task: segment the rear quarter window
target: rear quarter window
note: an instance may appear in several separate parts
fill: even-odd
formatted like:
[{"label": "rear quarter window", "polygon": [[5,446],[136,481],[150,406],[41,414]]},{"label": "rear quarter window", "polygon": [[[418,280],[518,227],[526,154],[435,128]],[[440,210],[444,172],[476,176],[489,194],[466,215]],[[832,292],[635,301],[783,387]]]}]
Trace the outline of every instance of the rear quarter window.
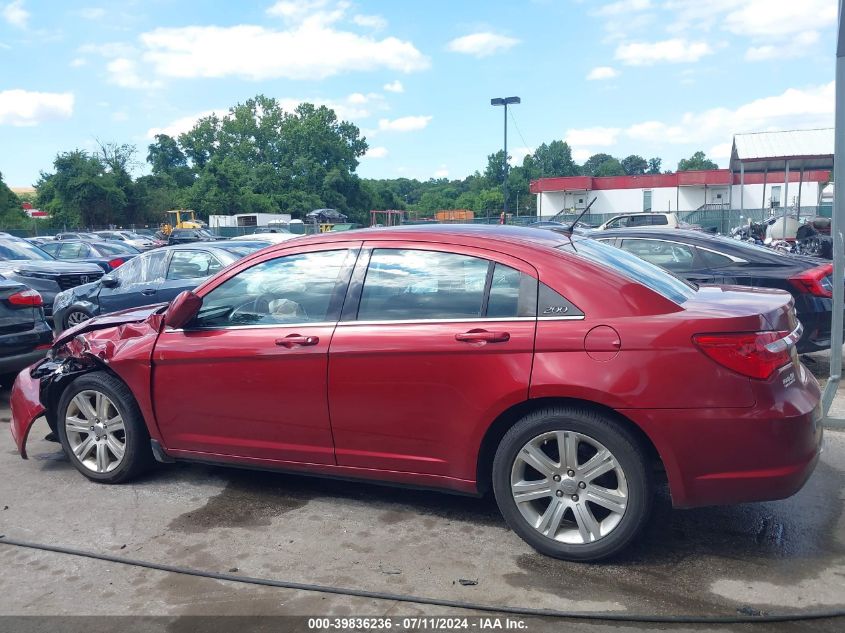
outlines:
[{"label": "rear quarter window", "polygon": [[695,295],[696,289],[693,285],[675,276],[661,268],[623,250],[596,240],[584,239],[576,242],[574,246],[571,242],[557,247],[572,254],[608,268],[626,277],[635,282],[645,286],[677,304],[682,304]]}]

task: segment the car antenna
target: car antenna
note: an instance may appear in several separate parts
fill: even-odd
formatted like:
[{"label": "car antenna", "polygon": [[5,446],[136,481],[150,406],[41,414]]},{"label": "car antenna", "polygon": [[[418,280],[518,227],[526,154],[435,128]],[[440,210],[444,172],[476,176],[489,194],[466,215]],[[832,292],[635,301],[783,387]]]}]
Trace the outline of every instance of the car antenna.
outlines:
[{"label": "car antenna", "polygon": [[563,231],[570,234],[573,232],[576,225],[581,219],[589,210],[593,204],[597,199],[596,195],[577,217],[568,228]]}]

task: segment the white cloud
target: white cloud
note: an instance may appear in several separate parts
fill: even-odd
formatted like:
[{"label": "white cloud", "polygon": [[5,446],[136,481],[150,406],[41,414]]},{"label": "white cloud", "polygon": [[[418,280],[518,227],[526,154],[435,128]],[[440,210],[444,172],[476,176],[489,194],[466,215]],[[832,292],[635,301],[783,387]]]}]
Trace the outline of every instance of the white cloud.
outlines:
[{"label": "white cloud", "polygon": [[523,160],[526,155],[531,155],[535,152],[535,148],[525,146],[527,147],[518,147],[514,148],[509,151],[510,158],[509,159],[509,165],[522,165]]},{"label": "white cloud", "polygon": [[422,130],[431,122],[433,116],[407,116],[394,119],[388,119],[384,118],[379,120],[378,128],[380,131],[397,132],[406,132]]},{"label": "white cloud", "polygon": [[46,121],[69,118],[73,114],[74,96],[71,92],[60,93],[32,92],[19,89],[10,90],[0,91],[0,125],[9,125],[19,127],[34,126]]},{"label": "white cloud", "polygon": [[784,129],[801,129],[832,126],[834,110],[834,81],[826,84],[804,88],[791,88],[778,95],[757,99],[733,109],[727,108],[715,108],[702,111],[685,113],[677,122],[666,123],[658,121],[647,121],[631,125],[624,131],[627,136],[636,140],[656,144],[686,144],[723,143],[735,133]]},{"label": "white cloud", "polygon": [[30,14],[24,7],[24,3],[23,0],[14,0],[2,6],[2,16],[5,21],[11,25],[20,28],[26,28],[29,20]]},{"label": "white cloud", "polygon": [[724,23],[727,30],[735,34],[763,38],[789,35],[817,29],[824,26],[835,24],[837,11],[836,2],[825,0],[747,0],[736,5],[726,14]]},{"label": "white cloud", "polygon": [[593,127],[594,128],[572,129],[566,130],[565,139],[568,144],[579,147],[588,146],[593,146],[608,147],[616,144],[619,135],[621,131],[619,128]]},{"label": "white cloud", "polygon": [[595,11],[595,14],[601,16],[616,16],[633,12],[650,9],[654,6],[650,0],[618,0],[618,1],[603,5]]},{"label": "white cloud", "polygon": [[600,66],[592,69],[587,76],[587,80],[602,80],[611,79],[616,77],[620,74],[614,68],[607,66]]},{"label": "white cloud", "polygon": [[806,53],[806,48],[818,42],[820,34],[816,31],[807,31],[798,34],[790,38],[788,42],[776,44],[763,44],[759,46],[752,46],[746,52],[745,59],[749,61],[761,61],[771,59],[783,59],[801,56]]},{"label": "white cloud", "polygon": [[146,134],[146,138],[153,139],[156,135],[163,134],[175,138],[193,128],[198,120],[215,114],[219,119],[228,115],[228,109],[217,109],[215,110],[207,110],[179,118],[162,127],[154,127],[149,129]]},{"label": "white cloud", "polygon": [[395,93],[404,93],[404,87],[402,83],[398,80],[394,80],[394,81],[384,85],[383,88],[385,91]]},{"label": "white cloud", "polygon": [[117,122],[121,122],[129,120],[129,114],[124,111],[116,111],[111,114],[111,119]]},{"label": "white cloud", "polygon": [[706,41],[690,41],[680,38],[675,38],[656,42],[632,42],[620,44],[615,51],[615,58],[624,64],[637,66],[650,65],[658,63],[689,63],[698,61],[702,57],[714,53],[712,48]]},{"label": "white cloud", "polygon": [[81,57],[77,57],[72,59],[69,63],[69,65],[73,68],[78,68],[86,65],[86,63],[87,63],[85,59]]},{"label": "white cloud", "polygon": [[89,20],[99,20],[105,17],[106,13],[105,9],[98,7],[88,7],[79,10],[78,13],[82,18]]},{"label": "white cloud", "polygon": [[261,26],[239,25],[229,27],[193,26],[178,28],[158,28],[140,36],[143,47],[142,59],[152,65],[153,72],[163,77],[182,78],[234,76],[252,80],[281,78],[294,79],[322,79],[345,72],[385,69],[408,73],[428,68],[430,62],[411,42],[392,37],[379,39],[337,29],[323,22],[306,20],[287,30],[277,30]]},{"label": "white cloud", "polygon": [[732,143],[721,143],[714,146],[707,152],[707,156],[712,159],[726,159],[730,158],[732,149]]},{"label": "white cloud", "polygon": [[490,32],[479,32],[456,38],[448,43],[447,48],[450,51],[459,53],[472,55],[479,58],[490,56],[498,52],[508,50],[520,42],[518,39]]},{"label": "white cloud", "polygon": [[574,160],[579,163],[585,162],[593,155],[593,151],[589,149],[583,148],[574,148],[572,151],[572,155]]},{"label": "white cloud", "polygon": [[378,31],[387,28],[387,21],[382,16],[376,15],[356,15],[351,19],[356,25]]},{"label": "white cloud", "polygon": [[139,74],[135,60],[124,57],[119,57],[109,62],[106,68],[109,75],[109,81],[118,86],[125,88],[143,90],[155,89],[161,87],[161,82],[154,80],[149,80],[145,79]]},{"label": "white cloud", "polygon": [[440,168],[435,171],[432,178],[438,179],[449,178],[449,170],[445,165],[441,165]]},{"label": "white cloud", "polygon": [[382,146],[370,147],[364,156],[364,158],[376,159],[385,158],[389,153],[388,149]]}]

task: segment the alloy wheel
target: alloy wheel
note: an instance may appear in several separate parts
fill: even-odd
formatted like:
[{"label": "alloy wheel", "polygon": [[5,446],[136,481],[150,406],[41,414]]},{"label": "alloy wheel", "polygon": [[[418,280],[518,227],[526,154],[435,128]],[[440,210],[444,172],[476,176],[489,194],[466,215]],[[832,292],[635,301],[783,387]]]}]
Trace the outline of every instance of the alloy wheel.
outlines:
[{"label": "alloy wheel", "polygon": [[592,543],[607,536],[620,524],[628,505],[628,488],[626,476],[616,457],[601,443],[586,434],[563,430],[541,433],[526,443],[515,456],[511,471],[511,493],[518,509],[527,523],[544,536],[558,542],[575,545]]},{"label": "alloy wheel", "polygon": [[76,310],[67,315],[66,320],[67,326],[70,327],[77,325],[90,319],[90,316],[84,312]]},{"label": "alloy wheel", "polygon": [[110,398],[100,391],[86,390],[78,393],[68,404],[64,422],[70,449],[83,467],[95,473],[106,473],[115,470],[123,461],[126,449],[126,436],[124,422],[120,413]]}]

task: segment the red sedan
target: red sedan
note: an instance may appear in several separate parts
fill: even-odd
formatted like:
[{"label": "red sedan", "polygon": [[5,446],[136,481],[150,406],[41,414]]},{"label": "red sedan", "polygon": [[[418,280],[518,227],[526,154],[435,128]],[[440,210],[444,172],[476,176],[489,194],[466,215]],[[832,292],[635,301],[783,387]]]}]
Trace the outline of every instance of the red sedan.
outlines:
[{"label": "red sedan", "polygon": [[492,490],[508,525],[537,550],[561,558],[587,560],[613,555],[631,541],[646,522],[656,481],[666,478],[675,507],[785,498],[799,490],[815,467],[822,438],[819,385],[796,357],[794,346],[802,331],[786,292],[693,286],[634,256],[596,241],[542,230],[507,227],[436,226],[327,234],[272,246],[242,260],[171,303],[92,319],[58,337],[48,359],[19,374],[12,396],[12,432],[22,456],[33,419],[44,413],[73,465],[94,482],[120,483],[139,475],[152,461],[197,460],[481,494]]}]

